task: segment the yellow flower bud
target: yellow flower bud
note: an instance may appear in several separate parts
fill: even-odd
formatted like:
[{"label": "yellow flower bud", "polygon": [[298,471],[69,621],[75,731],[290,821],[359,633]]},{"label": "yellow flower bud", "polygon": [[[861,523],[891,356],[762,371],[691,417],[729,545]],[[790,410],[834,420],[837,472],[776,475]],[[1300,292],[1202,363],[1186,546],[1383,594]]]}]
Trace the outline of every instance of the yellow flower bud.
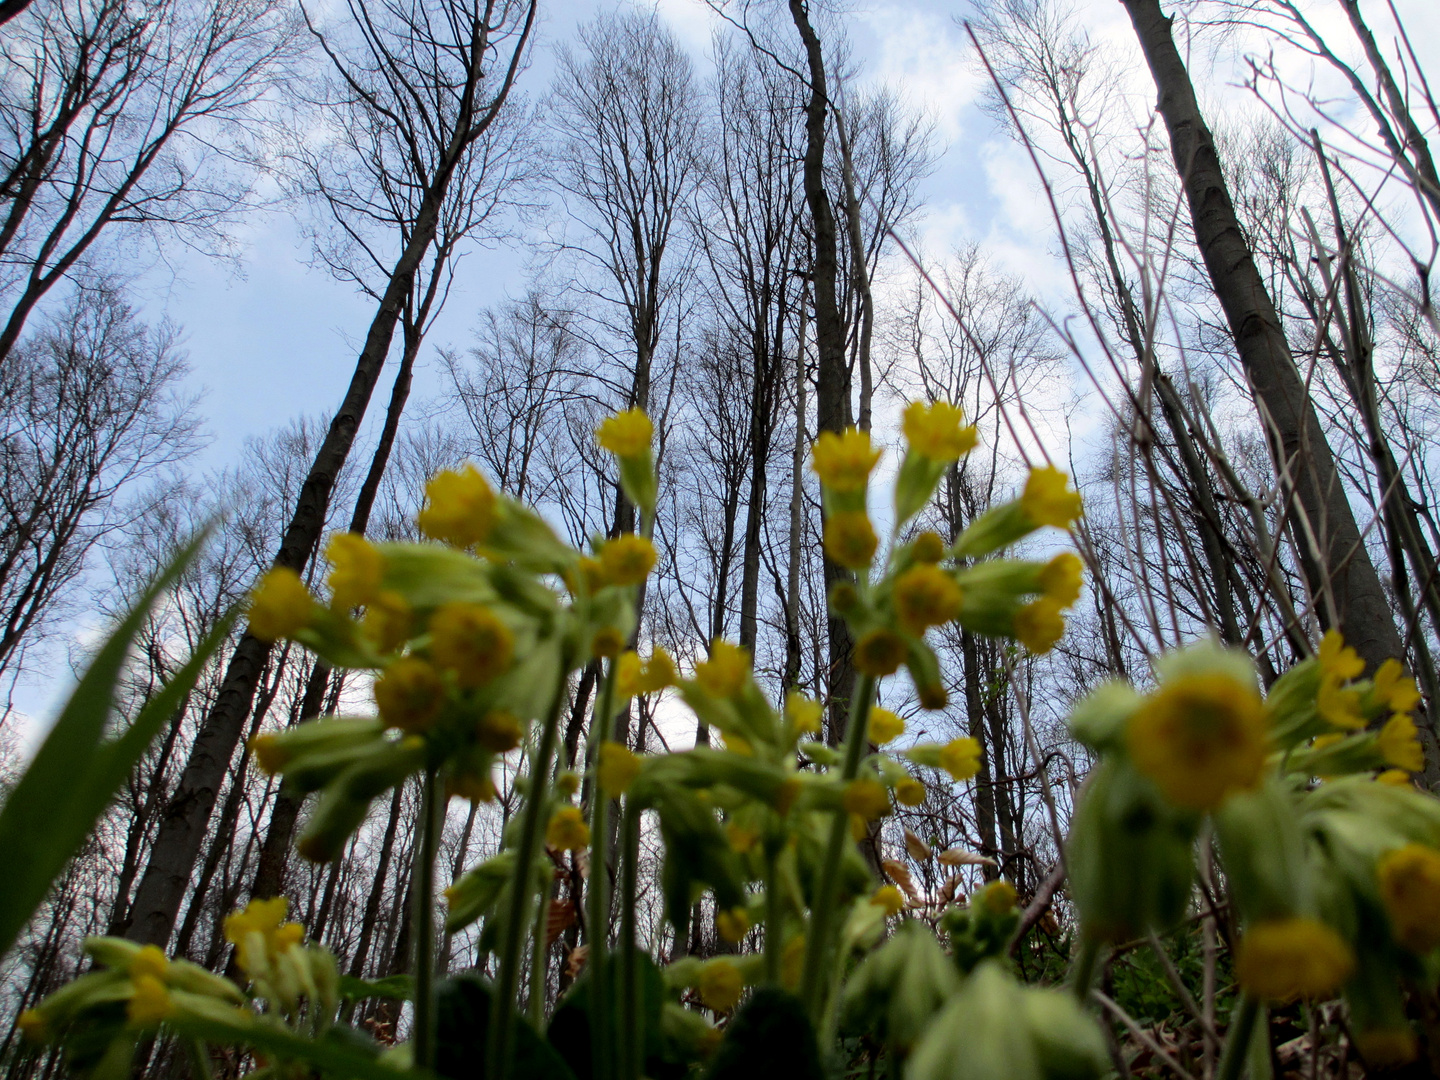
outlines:
[{"label": "yellow flower bud", "polygon": [[875,706],[870,710],[869,727],[870,740],[878,745],[883,745],[902,735],[905,730],[904,720],[890,710]]},{"label": "yellow flower bud", "polygon": [[17,1025],[26,1039],[35,1042],[44,1042],[48,1037],[49,1031],[44,1015],[35,1009],[27,1009],[22,1011],[17,1020]]},{"label": "yellow flower bud", "polygon": [[700,972],[697,988],[702,1004],[716,1012],[728,1012],[737,1004],[743,991],[743,979],[739,969],[732,961],[717,957],[706,962]]},{"label": "yellow flower bud", "polygon": [[343,612],[369,603],[378,595],[384,575],[385,563],[383,555],[364,537],[350,532],[332,534],[324,553],[332,566],[326,579],[332,593],[331,607]]},{"label": "yellow flower bud", "polygon": [[1330,629],[1323,635],[1318,652],[1319,665],[1323,673],[1334,676],[1338,682],[1348,681],[1359,677],[1364,672],[1364,662],[1352,647],[1345,645],[1341,634],[1338,630]]},{"label": "yellow flower bud", "polygon": [[940,749],[939,756],[940,767],[945,771],[957,782],[964,782],[978,773],[980,765],[980,747],[978,741],[971,737],[957,737]]},{"label": "yellow flower bud", "polygon": [[141,948],[127,965],[127,973],[133,980],[142,976],[149,976],[163,981],[169,972],[170,961],[159,947],[152,944]]},{"label": "yellow flower bud", "polygon": [[457,602],[443,605],[431,616],[429,627],[431,637],[430,656],[439,668],[454,672],[458,684],[465,688],[474,688],[489,682],[509,668],[514,654],[514,637],[510,629],[486,607],[476,604]]},{"label": "yellow flower bud", "polygon": [[495,753],[507,753],[520,745],[524,736],[524,726],[521,720],[512,713],[505,710],[492,710],[485,713],[476,725],[476,739],[480,746]]},{"label": "yellow flower bud", "polygon": [[426,504],[417,516],[417,525],[424,535],[460,548],[466,548],[484,541],[493,527],[496,513],[496,496],[488,481],[472,464],[466,464],[461,471],[445,470],[438,473],[426,484]]},{"label": "yellow flower bud", "polygon": [[249,631],[256,637],[266,641],[273,641],[293,635],[311,623],[317,604],[295,570],[277,566],[264,574],[250,596]]},{"label": "yellow flower bud", "polygon": [[590,842],[590,831],[578,808],[567,806],[556,811],[550,818],[546,831],[546,845],[556,850],[580,850],[588,847]]},{"label": "yellow flower bud", "polygon": [[915,807],[921,805],[926,801],[928,790],[922,782],[912,777],[908,777],[899,781],[894,788],[896,800],[903,805],[909,807]]},{"label": "yellow flower bud", "polygon": [[1031,470],[1021,498],[1022,509],[1036,527],[1049,526],[1067,529],[1082,515],[1082,500],[1079,494],[1069,489],[1069,476],[1050,465]]},{"label": "yellow flower bud", "polygon": [[624,647],[625,641],[619,630],[613,627],[605,626],[596,631],[591,640],[591,655],[596,658],[613,658],[619,655]]},{"label": "yellow flower bud", "polygon": [[1029,652],[1036,655],[1042,655],[1049,652],[1063,635],[1065,624],[1060,605],[1054,600],[1047,597],[1042,598],[1018,608],[1014,616],[1014,627],[1016,636]]},{"label": "yellow flower bud", "polygon": [[1361,712],[1361,696],[1358,690],[1343,688],[1340,684],[1340,678],[1332,672],[1322,672],[1316,700],[1317,711],[1322,718],[1334,726],[1349,730],[1357,730],[1365,726],[1365,720]]},{"label": "yellow flower bud", "polygon": [[935,565],[923,563],[912,567],[898,576],[894,584],[894,597],[897,613],[902,626],[911,634],[919,636],[930,626],[943,625],[959,616],[962,604],[962,590],[952,576]]},{"label": "yellow flower bud", "polygon": [[747,650],[721,639],[717,639],[712,643],[709,658],[696,664],[695,679],[703,691],[713,697],[730,697],[740,692],[747,683],[750,672],[750,656]]},{"label": "yellow flower bud", "polygon": [[1396,941],[1415,953],[1427,953],[1440,944],[1440,852],[1422,845],[1411,843],[1383,855],[1377,865],[1377,875],[1382,901],[1389,916]]},{"label": "yellow flower bud", "polygon": [[262,771],[269,775],[275,775],[289,759],[289,755],[283,750],[281,742],[275,734],[267,733],[255,736],[248,743],[248,747],[254,755]]},{"label": "yellow flower bud", "polygon": [[793,689],[787,695],[785,709],[786,715],[790,721],[793,732],[798,736],[818,734],[822,729],[823,708],[820,703],[808,698]]},{"label": "yellow flower bud", "polygon": [[868,902],[872,905],[883,908],[888,916],[894,916],[903,910],[906,905],[904,897],[896,886],[887,884],[879,888],[871,897]]},{"label": "yellow flower bud", "polygon": [[642,409],[630,409],[615,413],[604,420],[595,430],[596,439],[601,447],[620,458],[636,457],[650,450],[653,434],[653,423]]},{"label": "yellow flower bud", "polygon": [[632,650],[622,653],[616,663],[616,693],[622,698],[630,698],[643,693],[643,662],[637,653]]},{"label": "yellow flower bud", "polygon": [[612,797],[617,797],[626,791],[642,770],[642,759],[620,743],[609,740],[601,743],[598,753],[597,779],[602,792]]},{"label": "yellow flower bud", "polygon": [[392,590],[381,590],[367,602],[365,614],[361,625],[362,631],[375,645],[381,653],[390,653],[399,648],[411,635],[413,623],[413,613],[408,603],[401,594]]},{"label": "yellow flower bud", "polygon": [[830,515],[824,524],[823,549],[833,562],[852,570],[863,570],[869,567],[878,546],[878,540],[867,514],[863,511],[842,511]]},{"label": "yellow flower bud", "polygon": [[1413,783],[1410,773],[1401,769],[1392,769],[1382,771],[1374,778],[1376,782],[1399,787],[1412,787]]},{"label": "yellow flower bud", "polygon": [[303,938],[303,928],[299,923],[283,923],[288,907],[288,899],[282,896],[269,899],[252,899],[243,910],[228,914],[223,923],[224,938],[236,947],[236,961],[240,968],[252,976],[268,972],[280,954],[298,945]]},{"label": "yellow flower bud", "polygon": [[868,777],[861,777],[849,782],[842,793],[842,806],[846,812],[857,816],[867,821],[875,820],[889,814],[891,807],[889,795],[884,786],[875,779]]},{"label": "yellow flower bud", "polygon": [[451,796],[465,799],[477,803],[488,803],[494,801],[498,794],[490,777],[468,773],[451,776],[447,782],[447,790]]},{"label": "yellow flower bud", "polygon": [[1413,678],[1405,673],[1400,662],[1392,658],[1383,662],[1377,670],[1374,677],[1374,694],[1387,708],[1396,713],[1407,713],[1413,710],[1419,705],[1421,698]]},{"label": "yellow flower bud", "polygon": [[603,576],[608,583],[623,586],[638,585],[644,581],[656,563],[657,557],[655,549],[648,539],[632,533],[627,533],[605,542],[597,553]]},{"label": "yellow flower bud", "polygon": [[950,463],[969,453],[977,443],[977,432],[973,426],[962,426],[963,410],[947,402],[939,401],[929,405],[916,401],[908,405],[903,415],[903,431],[911,450],[938,462]]},{"label": "yellow flower bud", "polygon": [[738,943],[743,939],[750,928],[750,921],[748,913],[744,908],[737,907],[732,909],[718,912],[715,921],[718,934],[725,942]]},{"label": "yellow flower bud", "polygon": [[1054,602],[1064,608],[1074,604],[1079,598],[1083,581],[1083,564],[1079,556],[1072,552],[1062,552],[1047,563],[1040,573],[1040,584],[1045,598]]},{"label": "yellow flower bud", "polygon": [[1420,772],[1424,767],[1424,755],[1413,719],[1406,713],[1395,713],[1382,729],[1378,737],[1378,744],[1387,764],[1412,772]]},{"label": "yellow flower bud", "polygon": [[133,1025],[139,1027],[150,1027],[165,1021],[174,1014],[174,1005],[167,987],[161,980],[152,975],[142,975],[132,980],[133,991],[127,1006],[127,1019]]},{"label": "yellow flower bud", "polygon": [[893,674],[904,661],[907,651],[905,640],[894,632],[886,629],[877,629],[868,632],[859,639],[854,648],[854,662],[856,669],[863,673],[879,677]]},{"label": "yellow flower bud", "polygon": [[869,435],[852,427],[838,435],[830,431],[822,432],[812,447],[812,468],[825,487],[840,493],[864,491],[870,474],[882,455],[882,451],[873,449]]},{"label": "yellow flower bud", "polygon": [[417,657],[402,657],[390,665],[374,683],[373,692],[382,719],[389,725],[411,734],[419,734],[428,730],[444,705],[446,689],[440,675],[430,663]]},{"label": "yellow flower bud", "polygon": [[916,686],[917,697],[922,708],[929,711],[943,710],[949,702],[948,691],[943,685],[922,683]]},{"label": "yellow flower bud", "polygon": [[1017,906],[1018,894],[1011,883],[1002,878],[987,884],[979,893],[977,899],[988,912],[995,915],[1005,915]]},{"label": "yellow flower bud", "polygon": [[679,682],[679,675],[673,660],[665,649],[657,646],[653,649],[651,658],[645,663],[641,684],[645,693],[654,693],[675,685]]},{"label": "yellow flower bud", "polygon": [[1263,705],[1255,688],[1221,672],[1202,675],[1186,675],[1170,679],[1149,696],[1130,720],[1127,741],[1137,768],[1154,781],[1166,798],[1178,806],[1199,810],[1213,810],[1233,791],[1253,789],[1260,780],[1269,746]]},{"label": "yellow flower bud", "polygon": [[1354,956],[1349,946],[1332,928],[1314,918],[1290,917],[1257,922],[1247,930],[1236,951],[1235,970],[1237,980],[1246,991],[1266,1001],[1283,1003],[1302,998],[1323,998],[1337,990],[1354,968]]},{"label": "yellow flower bud", "polygon": [[943,560],[948,550],[945,541],[936,533],[930,530],[925,530],[915,537],[911,549],[912,555],[916,562],[927,564],[936,564]]}]

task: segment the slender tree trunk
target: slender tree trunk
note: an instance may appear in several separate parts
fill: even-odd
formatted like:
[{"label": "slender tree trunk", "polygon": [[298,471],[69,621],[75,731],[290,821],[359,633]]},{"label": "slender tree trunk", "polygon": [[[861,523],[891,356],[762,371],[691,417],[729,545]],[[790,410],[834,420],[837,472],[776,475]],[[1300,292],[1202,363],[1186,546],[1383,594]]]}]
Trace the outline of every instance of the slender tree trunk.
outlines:
[{"label": "slender tree trunk", "polygon": [[795,436],[792,450],[789,535],[785,611],[786,650],[784,684],[786,691],[799,683],[802,653],[799,619],[799,603],[802,539],[804,526],[803,505],[803,475],[807,413],[806,402],[805,353],[809,283],[807,278],[802,285],[794,378],[795,420]]},{"label": "slender tree trunk", "polygon": [[1295,505],[1297,547],[1323,622],[1336,623],[1372,671],[1386,658],[1402,656],[1402,646],[1382,584],[1365,547],[1315,409],[1292,356],[1273,303],[1240,228],[1211,135],[1200,112],[1190,79],[1157,0],[1123,0],[1159,92],[1159,108],[1169,133],[1173,157],[1185,189],[1198,246],[1225,314],[1260,414],[1279,480]]}]

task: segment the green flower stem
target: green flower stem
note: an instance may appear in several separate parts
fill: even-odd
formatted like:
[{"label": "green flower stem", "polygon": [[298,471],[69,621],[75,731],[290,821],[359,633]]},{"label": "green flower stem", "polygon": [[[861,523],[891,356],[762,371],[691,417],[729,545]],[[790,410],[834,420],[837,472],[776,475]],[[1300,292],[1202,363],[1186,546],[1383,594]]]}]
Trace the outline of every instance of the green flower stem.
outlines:
[{"label": "green flower stem", "polygon": [[1082,933],[1080,937],[1080,949],[1071,973],[1071,989],[1078,1001],[1083,1005],[1088,1001],[1090,989],[1093,983],[1096,966],[1100,951],[1100,943],[1093,936]]},{"label": "green flower stem", "polygon": [[521,828],[498,975],[491,1011],[487,1049],[487,1075],[498,1080],[506,1080],[513,1064],[515,1002],[523,942],[529,921],[527,917],[534,865],[540,844],[550,764],[556,744],[559,715],[565,702],[571,656],[563,649],[560,659],[560,675],[531,760],[529,788],[522,813]]},{"label": "green flower stem", "polygon": [[541,894],[533,932],[532,964],[529,1005],[530,1018],[537,1030],[543,1029],[546,994],[546,977],[547,935],[551,900],[548,889]]},{"label": "green flower stem", "polygon": [[610,1002],[605,979],[598,974],[604,970],[609,920],[608,876],[605,863],[605,841],[610,798],[600,789],[598,775],[599,753],[610,719],[613,715],[617,661],[611,658],[607,663],[599,700],[592,716],[589,753],[592,780],[591,793],[591,852],[586,897],[586,938],[589,949],[586,967],[592,975],[590,982],[590,1002],[593,1073],[595,1080],[609,1080],[612,1072]]},{"label": "green flower stem", "polygon": [[1246,1061],[1247,1051],[1259,1012],[1259,1002],[1253,997],[1242,993],[1232,1015],[1217,1073],[1217,1080],[1238,1080]]},{"label": "green flower stem", "polygon": [[640,1029],[642,1014],[639,1006],[636,928],[636,912],[638,888],[639,830],[640,812],[626,798],[622,819],[622,880],[620,958],[620,1074],[621,1080],[639,1080],[641,1069],[641,1051],[643,1035]]},{"label": "green flower stem", "polygon": [[778,986],[781,980],[782,918],[778,876],[778,853],[767,844],[765,851],[765,927],[763,950],[765,983]]},{"label": "green flower stem", "polygon": [[438,797],[436,767],[430,764],[425,770],[422,783],[421,831],[415,854],[412,907],[414,949],[413,968],[415,979],[413,1061],[416,1069],[429,1070],[434,1066],[436,1037],[434,1008],[435,986],[435,928],[434,921],[435,866],[445,800]]},{"label": "green flower stem", "polygon": [[[818,886],[813,902],[806,946],[800,996],[802,1003],[818,1026],[821,1019],[824,993],[828,980],[824,977],[831,961],[833,925],[840,874],[840,866],[849,827],[848,814],[841,808],[835,812]],[[868,724],[876,683],[875,676],[862,675],[858,681],[849,716],[841,778],[846,784],[856,777],[868,741]]]}]

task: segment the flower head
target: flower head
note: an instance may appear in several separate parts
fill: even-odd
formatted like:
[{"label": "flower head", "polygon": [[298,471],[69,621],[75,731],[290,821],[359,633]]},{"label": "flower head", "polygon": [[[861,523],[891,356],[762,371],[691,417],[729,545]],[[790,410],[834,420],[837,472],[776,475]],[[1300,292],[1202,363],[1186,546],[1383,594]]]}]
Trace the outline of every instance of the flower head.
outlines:
[{"label": "flower head", "polygon": [[929,405],[916,401],[907,406],[903,419],[903,431],[911,450],[938,462],[950,463],[969,453],[977,443],[977,432],[973,426],[962,426],[963,410],[943,400]]},{"label": "flower head", "polygon": [[715,920],[717,932],[724,941],[734,943],[741,941],[749,930],[751,925],[748,913],[742,906],[717,912]]},{"label": "flower head", "polygon": [[620,742],[606,741],[599,746],[596,774],[601,791],[610,796],[617,797],[625,792],[640,773],[643,761]]},{"label": "flower head", "polygon": [[1060,603],[1046,595],[1037,600],[1020,607],[1014,614],[1014,630],[1016,636],[1029,652],[1036,655],[1042,655],[1050,651],[1064,633],[1065,623]]},{"label": "flower head", "polygon": [[175,1007],[166,984],[153,975],[142,975],[132,979],[132,994],[127,1004],[127,1020],[133,1025],[139,1027],[150,1027],[162,1022],[174,1015]]},{"label": "flower head", "polygon": [[642,680],[643,691],[647,693],[654,693],[676,685],[679,681],[679,673],[671,656],[664,648],[657,646],[653,648],[651,656],[644,666]]},{"label": "flower head", "polygon": [[271,899],[252,899],[243,910],[227,915],[222,926],[226,940],[236,947],[236,963],[253,978],[268,974],[279,955],[300,944],[305,933],[300,923],[283,921],[288,910],[288,899],[282,896]]},{"label": "flower head", "polygon": [[603,578],[610,584],[625,586],[639,585],[645,580],[657,561],[656,551],[649,540],[636,534],[626,533],[605,542],[597,552]]},{"label": "flower head", "polygon": [[863,673],[879,677],[893,674],[903,662],[907,653],[907,645],[903,638],[893,631],[881,628],[869,631],[858,640],[854,648],[854,662],[856,669]]},{"label": "flower head", "polygon": [[873,905],[884,909],[887,916],[894,916],[905,908],[905,900],[899,889],[893,885],[884,885],[877,889],[868,902]]},{"label": "flower head", "polygon": [[907,777],[896,783],[894,791],[896,800],[902,805],[909,807],[915,807],[923,804],[928,796],[928,790],[922,782],[912,777]]},{"label": "flower head", "polygon": [[869,567],[878,546],[878,540],[868,516],[864,511],[842,511],[830,514],[824,524],[823,539],[824,552],[836,563],[851,570],[863,570]]},{"label": "flower head", "polygon": [[977,898],[985,909],[996,916],[1008,913],[1017,905],[1018,895],[1014,885],[1002,878],[989,883],[979,894]]},{"label": "flower head", "polygon": [[869,821],[885,816],[890,812],[891,806],[888,792],[880,782],[870,777],[860,777],[848,783],[842,793],[842,805],[846,812]]},{"label": "flower head", "polygon": [[274,567],[262,576],[250,596],[249,629],[254,636],[266,641],[272,641],[291,636],[308,626],[314,615],[317,604],[295,570],[284,567]]},{"label": "flower head", "polygon": [[930,530],[926,530],[917,535],[912,544],[911,551],[914,559],[919,563],[926,563],[933,564],[938,563],[946,556],[947,546],[944,540],[936,533]]},{"label": "flower head", "polygon": [[1057,555],[1048,562],[1040,572],[1040,584],[1045,598],[1066,608],[1078,601],[1083,581],[1083,563],[1075,553],[1066,551]]},{"label": "flower head", "polygon": [[578,808],[571,806],[559,808],[551,817],[546,827],[546,845],[556,850],[579,850],[588,847],[590,842],[590,830]]},{"label": "flower head", "polygon": [[443,470],[431,478],[425,487],[426,503],[417,516],[417,525],[424,535],[460,548],[466,548],[485,541],[494,525],[496,509],[496,496],[488,481],[473,465],[467,464],[460,470]]},{"label": "flower head", "polygon": [[653,437],[653,423],[643,410],[636,408],[617,412],[605,419],[595,430],[596,439],[601,447],[620,458],[633,458],[650,450]]},{"label": "flower head", "polygon": [[1396,713],[1407,713],[1413,710],[1419,705],[1421,698],[1413,677],[1406,674],[1399,660],[1391,658],[1383,662],[1376,671],[1373,682],[1375,695],[1385,707]]},{"label": "flower head", "polygon": [[1427,953],[1440,944],[1440,851],[1413,842],[1383,855],[1377,865],[1377,875],[1382,901],[1389,916],[1396,941],[1415,953]]},{"label": "flower head", "polygon": [[379,594],[385,571],[385,558],[364,536],[351,532],[333,534],[326,547],[325,555],[331,566],[327,579],[332,595],[331,606],[338,611],[346,611],[369,603]]},{"label": "flower head", "polygon": [[35,1009],[27,1009],[22,1011],[17,1019],[17,1025],[24,1036],[32,1042],[42,1042],[48,1038],[49,1030],[48,1025],[43,1013]]},{"label": "flower head", "polygon": [[1178,676],[1162,684],[1141,706],[1130,720],[1128,735],[1129,749],[1138,769],[1151,778],[1172,803],[1197,810],[1214,809],[1233,791],[1253,788],[1259,782],[1268,748],[1263,706],[1256,690],[1230,675],[1220,673]]},{"label": "flower head", "polygon": [[408,603],[401,594],[392,590],[380,590],[367,601],[365,614],[362,623],[362,631],[382,653],[394,652],[412,635],[413,613]]},{"label": "flower head", "polygon": [[736,694],[745,686],[750,674],[751,666],[750,654],[744,648],[717,638],[712,643],[708,659],[697,663],[695,669],[695,680],[704,691],[713,697],[730,697]]},{"label": "flower head", "polygon": [[971,737],[957,737],[941,748],[939,756],[941,768],[945,771],[957,782],[964,782],[978,773],[980,765],[980,747],[978,741]]},{"label": "flower head", "polygon": [[610,626],[602,626],[591,637],[591,655],[596,658],[613,658],[619,655],[624,648],[625,640],[623,636],[617,628]]},{"label": "flower head", "polygon": [[838,435],[830,431],[822,432],[812,447],[812,468],[826,488],[842,493],[864,491],[870,474],[882,455],[882,451],[873,449],[869,435],[852,427]]},{"label": "flower head", "polygon": [[717,1012],[728,1012],[737,1004],[743,990],[743,979],[739,968],[730,960],[717,957],[706,961],[700,972],[697,988],[702,1004]]},{"label": "flower head", "polygon": [[1332,928],[1312,918],[1289,917],[1257,922],[1248,929],[1237,949],[1235,963],[1236,979],[1246,991],[1264,1000],[1281,1003],[1303,998],[1322,998],[1334,992],[1355,968],[1353,951]]},{"label": "flower head", "polygon": [[1318,651],[1318,658],[1321,669],[1324,674],[1335,676],[1338,681],[1348,681],[1359,677],[1364,672],[1364,662],[1352,647],[1345,645],[1341,634],[1338,630],[1330,629],[1323,635]]},{"label": "flower head", "polygon": [[1078,493],[1069,489],[1069,476],[1051,465],[1031,470],[1021,498],[1022,508],[1035,526],[1052,526],[1064,529],[1070,527],[1082,514],[1082,499]]},{"label": "flower head", "polygon": [[1366,724],[1361,711],[1361,694],[1356,690],[1342,687],[1338,676],[1329,672],[1322,672],[1316,698],[1317,711],[1322,718],[1333,726],[1349,730],[1357,730]]},{"label": "flower head", "polygon": [[644,692],[642,687],[644,663],[638,654],[631,649],[621,654],[616,662],[616,692],[623,698],[634,697]]},{"label": "flower head", "polygon": [[818,734],[822,728],[823,709],[820,703],[803,695],[792,689],[786,697],[785,712],[790,721],[792,728],[797,735],[811,735]]},{"label": "flower head", "polygon": [[1424,767],[1424,753],[1418,738],[1416,726],[1408,713],[1395,713],[1382,729],[1378,737],[1378,744],[1387,764],[1411,772],[1420,772]]},{"label": "flower head", "polygon": [[479,604],[452,602],[439,607],[428,622],[431,636],[430,655],[438,667],[454,672],[460,687],[473,688],[489,682],[509,668],[514,655],[514,639],[512,631],[488,608]]},{"label": "flower head", "polygon": [[439,672],[428,662],[421,658],[408,656],[395,660],[374,683],[373,693],[382,718],[387,724],[411,734],[419,734],[428,730],[443,707],[446,689]]},{"label": "flower head", "polygon": [[876,706],[871,708],[869,720],[869,732],[870,740],[878,745],[884,745],[905,732],[905,723],[900,717],[890,710]]},{"label": "flower head", "polygon": [[962,603],[961,589],[954,578],[936,565],[922,563],[911,567],[899,575],[894,581],[894,600],[901,624],[910,633],[919,637],[929,626],[942,625],[959,616]]},{"label": "flower head", "polygon": [[476,739],[480,746],[495,753],[507,753],[520,745],[524,734],[524,726],[521,720],[511,712],[504,710],[490,710],[483,715],[476,726]]}]

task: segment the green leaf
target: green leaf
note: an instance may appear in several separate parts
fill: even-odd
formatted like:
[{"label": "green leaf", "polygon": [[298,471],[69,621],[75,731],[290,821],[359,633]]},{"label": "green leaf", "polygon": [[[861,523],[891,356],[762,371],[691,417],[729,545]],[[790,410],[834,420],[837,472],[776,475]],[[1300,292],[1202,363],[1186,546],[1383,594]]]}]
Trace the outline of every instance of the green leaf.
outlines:
[{"label": "green leaf", "polygon": [[114,708],[117,683],[131,647],[154,603],[192,563],[208,536],[208,528],[191,539],[149,587],[97,653],[31,763],[0,810],[0,864],[7,868],[6,887],[0,891],[0,957],[7,953],[69,859],[89,835],[125,777],[195,683],[205,662],[227,635],[232,619],[224,619],[205,639],[188,662],[142,710],[133,723],[113,741],[104,741],[105,726]]},{"label": "green leaf", "polygon": [[757,990],[729,1024],[705,1080],[824,1080],[825,1074],[820,1062],[815,1034],[805,1010],[794,996],[782,990],[767,987]]},{"label": "green leaf", "polygon": [[[591,987],[594,973],[587,964],[586,970],[556,1007],[546,1037],[564,1059],[577,1078],[588,1080],[593,1074],[593,1057],[591,1037]],[[663,974],[648,955],[641,953],[637,956],[637,979],[641,1003],[638,1011],[644,1036],[645,1076],[661,1080],[677,1071],[667,1066],[675,1064],[663,1030],[662,1011],[668,995]],[[610,991],[606,1000],[618,1016],[620,994],[620,965],[618,956],[606,956],[601,969],[609,978]],[[615,1022],[613,1016],[610,1023],[613,1030]]]},{"label": "green leaf", "polygon": [[[446,979],[438,985],[436,993],[437,1038],[435,1072],[452,1080],[484,1080],[492,989],[490,982],[475,974],[465,974]],[[515,1055],[510,1075],[527,1080],[575,1080],[574,1074],[557,1051],[536,1033],[524,1017],[516,1016]]]},{"label": "green leaf", "polygon": [[396,975],[373,980],[369,980],[347,975],[341,975],[339,983],[339,993],[341,998],[356,1001],[364,999],[379,998],[394,1000],[412,1000],[414,992],[414,978],[409,975]]}]

